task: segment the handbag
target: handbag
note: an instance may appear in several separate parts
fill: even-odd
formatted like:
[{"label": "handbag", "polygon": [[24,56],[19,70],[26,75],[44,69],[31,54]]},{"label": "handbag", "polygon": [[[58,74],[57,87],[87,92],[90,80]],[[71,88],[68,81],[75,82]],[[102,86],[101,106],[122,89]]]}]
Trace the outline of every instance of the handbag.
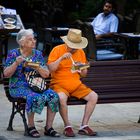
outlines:
[{"label": "handbag", "polygon": [[41,93],[42,93],[49,88],[49,81],[50,81],[47,77],[47,79],[41,77],[39,73],[38,72],[34,70],[35,71],[26,72],[24,73],[28,84],[31,89],[36,92]]}]

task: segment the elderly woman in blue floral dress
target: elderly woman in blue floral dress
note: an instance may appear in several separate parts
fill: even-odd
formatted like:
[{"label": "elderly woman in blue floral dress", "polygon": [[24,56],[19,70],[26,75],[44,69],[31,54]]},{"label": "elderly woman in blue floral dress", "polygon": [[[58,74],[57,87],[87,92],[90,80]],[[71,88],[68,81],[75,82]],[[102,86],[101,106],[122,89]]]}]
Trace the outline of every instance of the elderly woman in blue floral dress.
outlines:
[{"label": "elderly woman in blue floral dress", "polygon": [[[40,133],[36,130],[34,122],[34,114],[36,113],[40,114],[44,108],[46,101],[48,104],[46,118],[46,123],[45,130],[44,134],[49,136],[58,137],[59,135],[52,127],[53,122],[55,115],[59,108],[59,98],[57,94],[51,89],[46,90],[41,94],[38,93],[33,91],[29,86],[26,80],[25,75],[24,72],[30,71],[32,71],[36,70],[43,78],[47,78],[50,74],[48,69],[46,65],[45,66],[45,61],[40,51],[35,49],[36,45],[36,41],[34,38],[34,34],[32,29],[23,29],[18,32],[16,40],[20,47],[12,50],[9,52],[7,57],[4,72],[4,76],[6,77],[10,77],[10,95],[13,97],[17,98],[17,97],[21,98],[21,97],[26,99],[26,109],[28,120],[28,132],[29,136],[34,137],[40,137]],[[38,67],[24,67],[24,64],[25,63],[27,59],[33,60],[31,61],[34,62],[40,62],[40,66]],[[23,69],[24,68],[24,71],[23,73]]]}]

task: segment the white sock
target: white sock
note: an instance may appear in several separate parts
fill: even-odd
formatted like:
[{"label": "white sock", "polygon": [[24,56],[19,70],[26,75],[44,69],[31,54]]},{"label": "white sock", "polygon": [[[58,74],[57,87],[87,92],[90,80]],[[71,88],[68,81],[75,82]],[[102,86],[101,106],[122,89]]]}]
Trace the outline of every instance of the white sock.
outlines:
[{"label": "white sock", "polygon": [[65,129],[70,127],[71,128],[73,127],[71,126],[66,126]]},{"label": "white sock", "polygon": [[84,126],[80,126],[80,130],[88,126],[89,125],[82,125]]}]

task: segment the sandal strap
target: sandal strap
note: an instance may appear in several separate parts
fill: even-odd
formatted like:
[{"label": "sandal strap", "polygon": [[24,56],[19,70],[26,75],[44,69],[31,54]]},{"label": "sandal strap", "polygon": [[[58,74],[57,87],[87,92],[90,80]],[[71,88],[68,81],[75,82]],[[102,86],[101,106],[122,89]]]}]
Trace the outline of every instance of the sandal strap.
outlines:
[{"label": "sandal strap", "polygon": [[36,131],[36,129],[33,125],[33,127],[29,127],[28,130],[29,133],[33,133],[31,132]]},{"label": "sandal strap", "polygon": [[92,130],[92,129],[87,126],[87,127],[82,128],[84,129],[80,129],[78,133],[83,135],[94,136],[98,134]]},{"label": "sandal strap", "polygon": [[29,131],[30,134],[33,133],[31,134],[36,133],[36,129],[33,129]]},{"label": "sandal strap", "polygon": [[28,131],[29,136],[36,137],[40,137],[40,135],[36,128],[34,127],[30,127],[29,126]]},{"label": "sandal strap", "polygon": [[51,127],[48,131],[49,134],[50,132],[50,135],[54,136],[57,132],[52,128]]},{"label": "sandal strap", "polygon": [[45,126],[45,133],[43,134],[54,137],[59,137],[60,136],[52,127],[47,130]]}]

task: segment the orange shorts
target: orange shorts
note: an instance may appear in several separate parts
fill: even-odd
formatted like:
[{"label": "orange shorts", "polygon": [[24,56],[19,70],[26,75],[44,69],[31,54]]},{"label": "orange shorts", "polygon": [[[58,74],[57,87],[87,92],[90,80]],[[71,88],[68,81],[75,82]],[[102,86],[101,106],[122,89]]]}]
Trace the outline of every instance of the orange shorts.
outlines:
[{"label": "orange shorts", "polygon": [[51,85],[50,88],[54,90],[56,93],[63,92],[70,97],[70,96],[77,97],[79,99],[84,97],[90,93],[91,92],[93,91],[85,85],[84,84],[80,84],[77,88],[77,89],[70,93],[69,91],[64,88],[59,86],[58,84],[53,84],[55,85]]}]

